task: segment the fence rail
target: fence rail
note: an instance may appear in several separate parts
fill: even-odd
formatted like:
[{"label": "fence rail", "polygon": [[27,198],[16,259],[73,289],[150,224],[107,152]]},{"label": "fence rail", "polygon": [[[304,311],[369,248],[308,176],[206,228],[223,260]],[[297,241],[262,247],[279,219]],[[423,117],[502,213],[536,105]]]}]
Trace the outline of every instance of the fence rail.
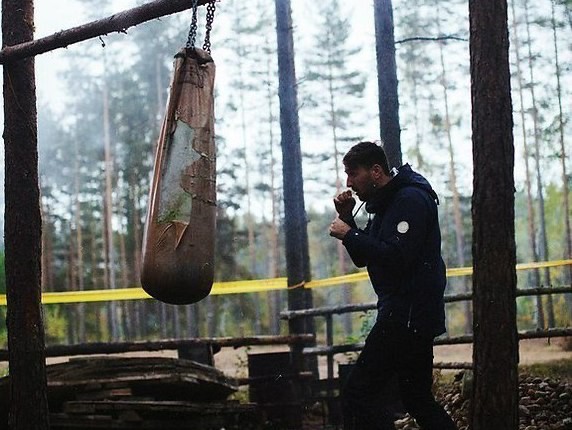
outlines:
[{"label": "fence rail", "polygon": [[[299,345],[308,344],[314,341],[314,336],[310,334],[302,334],[300,335],[289,335],[285,336],[279,335],[257,336],[235,338],[229,337],[196,338],[188,339],[173,339],[153,341],[123,342],[113,342],[109,343],[101,342],[66,345],[54,345],[46,347],[46,357],[54,357],[99,354],[110,354],[145,351],[178,350],[182,348],[201,346],[201,345],[219,347],[231,347],[235,348],[247,346],[276,345]],[[6,349],[0,349],[0,361],[7,361],[9,356],[9,351]]]},{"label": "fence rail", "polygon": [[[363,303],[298,310],[288,310],[280,313],[280,318],[284,320],[291,320],[299,318],[316,317],[324,317],[326,322],[326,346],[304,347],[301,353],[307,356],[316,356],[325,355],[327,359],[327,377],[330,381],[334,376],[334,355],[343,353],[360,351],[363,347],[364,343],[358,343],[334,345],[333,326],[333,315],[357,312],[365,312],[376,309],[376,303]],[[545,338],[562,337],[572,336],[572,328],[553,328],[553,329],[518,332],[519,339]],[[560,286],[558,287],[543,287],[520,289],[516,290],[516,297],[572,293],[572,286]],[[461,336],[449,337],[435,339],[434,345],[459,344],[473,343],[473,335],[465,335]],[[462,293],[464,294],[446,295],[443,300],[448,303],[472,300],[472,293]],[[471,363],[435,363],[434,368],[464,369],[473,367]]]},{"label": "fence rail", "polygon": [[[345,305],[329,306],[309,309],[281,311],[280,318],[284,320],[290,320],[302,317],[327,316],[327,315],[340,314],[355,312],[365,312],[371,310],[375,310],[377,306],[375,302],[370,303],[354,304]],[[544,287],[525,289],[520,289],[516,291],[516,297],[544,295],[572,293],[572,286],[560,286],[558,287]],[[472,300],[472,293],[461,293],[463,294],[446,295],[444,298],[445,303],[449,303]]]}]

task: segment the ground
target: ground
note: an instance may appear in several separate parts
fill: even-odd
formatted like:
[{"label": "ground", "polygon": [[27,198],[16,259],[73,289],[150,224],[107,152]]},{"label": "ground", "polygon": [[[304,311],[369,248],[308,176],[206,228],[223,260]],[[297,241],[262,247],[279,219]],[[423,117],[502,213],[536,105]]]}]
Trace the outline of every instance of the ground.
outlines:
[{"label": "ground", "polygon": [[[567,348],[563,339],[534,339],[521,341],[519,351],[521,372],[520,379],[520,412],[521,424],[518,430],[572,430],[572,350],[569,339]],[[438,397],[457,422],[460,430],[467,429],[469,401],[463,397],[462,374],[459,370],[445,370],[436,373],[439,383],[436,387]],[[248,354],[288,351],[287,347],[261,346],[248,348],[224,348],[215,355],[215,366],[229,376],[238,377],[247,377]],[[435,347],[435,362],[470,362],[472,357],[472,345],[443,345]],[[307,409],[303,430],[336,429],[336,427],[324,424],[324,410],[318,404]],[[415,423],[410,417],[405,417],[397,422],[397,430],[418,430]],[[144,353],[130,353],[124,355],[139,356],[155,356],[176,357],[176,350]],[[333,370],[337,373],[338,364],[343,364],[355,358],[355,354],[338,354]],[[319,367],[321,379],[326,377],[327,366],[324,358],[320,358]],[[48,358],[48,364],[64,361],[66,357]],[[247,399],[246,391],[242,390],[243,398]]]},{"label": "ground", "polygon": [[[562,347],[563,340],[559,339],[530,339],[521,341],[519,351],[521,365],[528,365],[558,360],[572,360],[572,351],[565,351]],[[272,346],[268,347],[244,348],[235,349],[227,347],[215,355],[215,366],[233,376],[246,376],[247,368],[247,353],[253,353],[277,351],[287,351],[287,348]],[[459,345],[441,345],[434,348],[435,362],[472,362],[472,345],[467,344]],[[336,363],[345,364],[351,359],[350,355],[341,354],[336,356]],[[323,379],[326,375],[326,359],[320,359],[320,374]],[[334,371],[338,370],[335,364]]]}]

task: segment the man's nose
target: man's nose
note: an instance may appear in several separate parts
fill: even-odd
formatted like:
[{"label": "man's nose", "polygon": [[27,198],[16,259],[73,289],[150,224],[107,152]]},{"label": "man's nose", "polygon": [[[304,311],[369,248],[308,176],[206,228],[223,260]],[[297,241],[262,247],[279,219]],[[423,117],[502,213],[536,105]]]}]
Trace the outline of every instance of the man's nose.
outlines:
[{"label": "man's nose", "polygon": [[352,185],[352,183],[349,177],[348,177],[346,181],[346,187],[350,188]]}]

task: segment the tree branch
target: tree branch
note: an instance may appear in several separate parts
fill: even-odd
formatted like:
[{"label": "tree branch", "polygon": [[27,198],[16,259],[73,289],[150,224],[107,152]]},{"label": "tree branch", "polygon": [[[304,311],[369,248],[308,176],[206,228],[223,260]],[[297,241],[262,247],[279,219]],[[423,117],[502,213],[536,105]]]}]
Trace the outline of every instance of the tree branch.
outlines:
[{"label": "tree branch", "polygon": [[[192,5],[192,0],[158,0],[123,11],[102,19],[55,33],[40,39],[11,46],[4,47],[0,52],[0,64],[44,53],[58,48],[62,48],[85,40],[115,32],[125,32],[128,28],[153,19],[190,9]],[[199,5],[207,4],[209,0],[198,0]]]},{"label": "tree branch", "polygon": [[432,41],[451,40],[462,41],[466,42],[469,40],[467,39],[455,36],[440,36],[438,37],[413,37],[395,41],[395,44],[399,44],[408,42],[417,41]]}]

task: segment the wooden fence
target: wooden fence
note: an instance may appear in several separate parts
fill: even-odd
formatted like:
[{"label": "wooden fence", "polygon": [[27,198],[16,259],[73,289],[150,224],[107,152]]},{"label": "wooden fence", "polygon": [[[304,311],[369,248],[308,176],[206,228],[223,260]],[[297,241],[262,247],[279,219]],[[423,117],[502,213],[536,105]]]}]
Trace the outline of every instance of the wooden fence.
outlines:
[{"label": "wooden fence", "polygon": [[[365,303],[315,308],[302,310],[282,311],[279,318],[289,321],[293,319],[321,317],[325,319],[326,326],[325,345],[303,348],[302,353],[307,356],[327,356],[327,380],[334,380],[334,355],[341,353],[360,351],[363,347],[364,343],[355,343],[338,345],[334,345],[333,322],[333,316],[349,313],[360,312],[365,312],[376,309],[376,303]],[[545,338],[562,337],[572,336],[572,328],[553,328],[551,329],[519,332],[519,339]],[[516,293],[516,297],[572,293],[572,286],[519,289]],[[474,342],[472,334],[452,337],[439,338],[435,339],[435,345],[456,344],[465,344]],[[434,368],[453,369],[472,369],[472,363],[435,363]],[[449,303],[472,300],[472,294],[445,295],[445,302]]]}]

